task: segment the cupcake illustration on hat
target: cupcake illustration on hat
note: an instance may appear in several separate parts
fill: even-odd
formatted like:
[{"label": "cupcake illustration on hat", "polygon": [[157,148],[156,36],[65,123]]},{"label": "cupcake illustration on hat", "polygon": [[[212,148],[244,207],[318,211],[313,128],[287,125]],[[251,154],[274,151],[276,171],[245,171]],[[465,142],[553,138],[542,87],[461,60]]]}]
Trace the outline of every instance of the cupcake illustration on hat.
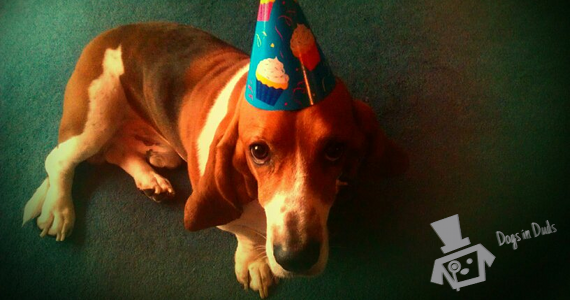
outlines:
[{"label": "cupcake illustration on hat", "polygon": [[255,107],[265,110],[300,110],[317,104],[326,99],[335,86],[336,80],[298,3],[294,0],[261,0],[259,8],[255,33],[253,41],[249,72],[247,79],[245,95],[247,101]]},{"label": "cupcake illustration on hat", "polygon": [[256,98],[268,104],[273,106],[284,90],[287,89],[289,77],[285,72],[283,64],[276,58],[268,58],[263,60],[257,65],[256,72]]}]

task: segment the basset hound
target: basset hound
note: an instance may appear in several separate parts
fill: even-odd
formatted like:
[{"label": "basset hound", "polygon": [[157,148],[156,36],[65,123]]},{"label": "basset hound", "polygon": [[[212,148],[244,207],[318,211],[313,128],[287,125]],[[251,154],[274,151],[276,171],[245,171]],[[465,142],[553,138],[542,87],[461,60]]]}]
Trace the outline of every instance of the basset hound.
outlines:
[{"label": "basset hound", "polygon": [[47,157],[45,163],[47,177],[25,206],[24,223],[36,217],[42,236],[51,235],[61,242],[71,234],[75,219],[71,190],[75,167],[83,161],[105,161],[119,166],[132,176],[138,189],[156,201],[171,197],[174,191],[169,181],[155,172],[153,168],[174,168],[186,161],[193,191],[185,204],[184,225],[191,232],[215,226],[236,235],[235,272],[238,280],[244,287],[258,291],[261,297],[268,296],[268,289],[279,278],[320,273],[325,267],[328,255],[327,217],[338,191],[348,178],[402,173],[408,165],[407,155],[381,131],[372,108],[364,103],[353,99],[340,79],[328,97],[314,106],[296,111],[268,111],[255,108],[244,99],[245,82],[249,66],[248,55],[207,33],[189,26],[167,23],[146,23],[123,26],[102,33],[86,46],[66,87],[57,147]]}]

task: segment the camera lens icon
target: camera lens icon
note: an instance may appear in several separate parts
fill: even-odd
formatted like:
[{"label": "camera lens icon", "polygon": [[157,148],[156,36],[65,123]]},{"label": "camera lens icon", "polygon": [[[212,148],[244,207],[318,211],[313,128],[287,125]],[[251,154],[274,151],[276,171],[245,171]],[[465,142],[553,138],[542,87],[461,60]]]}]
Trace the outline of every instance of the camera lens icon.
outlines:
[{"label": "camera lens icon", "polygon": [[[457,282],[457,274],[461,269],[461,263],[456,260],[452,260],[448,265],[448,269],[452,275],[455,282]],[[459,288],[456,290],[459,291]]]},{"label": "camera lens icon", "polygon": [[459,272],[461,269],[461,263],[456,260],[452,261],[448,264],[448,270],[455,275],[455,273]]}]

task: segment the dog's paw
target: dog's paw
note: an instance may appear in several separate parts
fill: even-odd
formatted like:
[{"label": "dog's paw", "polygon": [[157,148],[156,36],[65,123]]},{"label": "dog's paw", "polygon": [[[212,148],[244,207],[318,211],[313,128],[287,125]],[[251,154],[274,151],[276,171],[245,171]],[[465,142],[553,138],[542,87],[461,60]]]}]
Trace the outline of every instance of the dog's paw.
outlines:
[{"label": "dog's paw", "polygon": [[56,191],[49,190],[46,197],[45,201],[42,206],[41,213],[37,220],[37,225],[42,231],[40,235],[41,237],[45,237],[47,235],[55,236],[57,241],[62,241],[72,233],[75,221],[75,213],[73,203],[70,197],[58,195]]},{"label": "dog's paw", "polygon": [[261,298],[265,298],[269,295],[268,291],[271,286],[278,283],[278,278],[274,276],[269,266],[267,257],[262,253],[252,255],[252,253],[238,250],[236,253],[236,260],[235,271],[238,282],[240,282],[246,290],[250,288],[255,291],[258,291]]},{"label": "dog's paw", "polygon": [[142,191],[146,196],[157,202],[161,202],[171,198],[175,195],[174,190],[170,182],[165,178],[153,172],[154,173],[147,173],[142,176],[138,176],[135,180],[138,189]]}]

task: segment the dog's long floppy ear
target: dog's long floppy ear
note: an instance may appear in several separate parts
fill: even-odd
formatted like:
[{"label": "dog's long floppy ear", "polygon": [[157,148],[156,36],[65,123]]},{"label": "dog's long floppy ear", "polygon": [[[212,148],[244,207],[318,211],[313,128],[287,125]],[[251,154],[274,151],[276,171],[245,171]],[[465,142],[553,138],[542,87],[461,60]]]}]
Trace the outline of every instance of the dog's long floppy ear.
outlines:
[{"label": "dog's long floppy ear", "polygon": [[353,174],[364,177],[388,177],[402,174],[409,168],[409,159],[407,153],[399,146],[394,142],[388,138],[380,127],[375,114],[371,107],[359,100],[353,100],[353,111],[356,122],[364,138],[359,142],[361,149],[360,154],[361,158],[357,164],[357,170],[351,170]]},{"label": "dog's long floppy ear", "polygon": [[217,146],[211,147],[209,158],[205,172],[199,182],[197,187],[193,187],[193,192],[186,202],[184,214],[184,224],[186,229],[190,231],[196,231],[215,226],[226,224],[240,217],[242,211],[240,203],[240,196],[236,187],[242,179],[233,167],[233,159],[237,140],[238,140],[238,112],[237,108],[236,111],[223,135],[218,135],[213,139]]}]

